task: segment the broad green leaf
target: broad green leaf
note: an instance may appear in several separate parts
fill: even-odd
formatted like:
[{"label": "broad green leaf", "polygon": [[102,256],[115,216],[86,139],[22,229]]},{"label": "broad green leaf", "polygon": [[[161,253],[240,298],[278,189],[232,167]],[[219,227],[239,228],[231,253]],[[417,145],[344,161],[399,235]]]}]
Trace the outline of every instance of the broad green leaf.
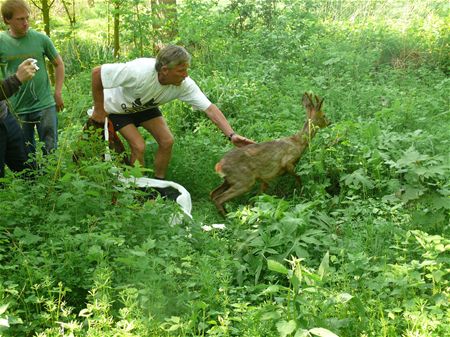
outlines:
[{"label": "broad green leaf", "polygon": [[39,236],[31,233],[18,227],[17,226],[14,230],[14,235],[19,238],[22,242],[23,244],[28,245],[34,244],[43,240],[42,237]]},{"label": "broad green leaf", "polygon": [[443,278],[446,274],[444,271],[440,270],[436,270],[432,272],[432,276],[434,280],[435,283],[440,283]]},{"label": "broad green leaf", "polygon": [[288,269],[285,267],[280,263],[274,260],[270,260],[270,258],[267,262],[269,270],[277,272],[283,274],[288,274]]},{"label": "broad green leaf", "polygon": [[298,293],[300,286],[301,283],[297,275],[294,273],[290,278],[294,292],[294,293]]},{"label": "broad green leaf", "polygon": [[260,293],[260,295],[269,294],[277,293],[279,291],[280,287],[281,286],[275,285],[271,285],[269,286],[265,289],[265,290]]},{"label": "broad green leaf", "polygon": [[342,179],[347,186],[355,188],[364,188],[371,189],[375,186],[374,185],[370,179],[366,174],[362,168],[356,170],[352,173],[344,176]]},{"label": "broad green leaf", "polygon": [[310,335],[308,331],[309,330],[302,329],[298,329],[295,334],[294,337],[310,337]]},{"label": "broad green leaf", "polygon": [[68,182],[74,179],[74,175],[71,173],[67,173],[63,175],[59,178],[60,183],[61,182]]},{"label": "broad green leaf", "polygon": [[403,157],[399,159],[396,163],[396,167],[400,168],[408,166],[412,164],[416,164],[423,161],[427,160],[429,157],[428,155],[422,155],[413,147],[411,147],[403,153]]},{"label": "broad green leaf", "polygon": [[324,337],[340,337],[327,329],[323,328],[314,328],[309,330],[309,333],[315,335],[315,336]]},{"label": "broad green leaf", "polygon": [[276,324],[277,329],[280,335],[280,337],[285,337],[291,334],[295,330],[296,326],[296,325],[295,321],[291,320],[289,321],[281,321]]},{"label": "broad green leaf", "polygon": [[156,247],[156,240],[148,238],[144,244],[143,243],[142,248],[146,251],[147,251]]},{"label": "broad green leaf", "polygon": [[79,316],[82,317],[89,317],[93,314],[92,313],[89,309],[84,308],[86,309],[82,309],[79,313]]},{"label": "broad green leaf", "polygon": [[8,319],[0,319],[0,327],[9,327],[9,324]]},{"label": "broad green leaf", "polygon": [[328,272],[329,270],[329,253],[327,250],[327,252],[324,256],[318,269],[318,273],[321,279],[323,279]]},{"label": "broad green leaf", "polygon": [[7,309],[9,305],[10,304],[3,304],[5,305],[1,305],[0,308],[0,315],[4,314]]},{"label": "broad green leaf", "polygon": [[311,244],[320,245],[323,243],[321,242],[315,238],[311,236],[308,236],[304,235],[300,237],[301,241]]},{"label": "broad green leaf", "polygon": [[406,185],[405,184],[403,193],[401,195],[401,199],[404,201],[408,201],[417,199],[426,192],[426,189],[424,188],[418,188],[408,185]]},{"label": "broad green leaf", "polygon": [[275,311],[270,311],[272,312],[268,312],[264,313],[261,317],[261,320],[265,321],[268,320],[276,320],[280,318],[281,316],[279,312]]},{"label": "broad green leaf", "polygon": [[129,251],[130,254],[140,257],[142,257],[146,256],[146,252],[141,250],[131,249]]},{"label": "broad green leaf", "polygon": [[169,332],[178,330],[181,326],[180,324],[173,324],[175,325],[171,325],[168,329],[165,330]]},{"label": "broad green leaf", "polygon": [[434,209],[445,209],[450,210],[450,199],[449,197],[441,196],[434,196],[428,200]]},{"label": "broad green leaf", "polygon": [[353,297],[353,296],[347,293],[341,293],[336,296],[336,300],[340,303],[345,303],[352,299]]},{"label": "broad green leaf", "polygon": [[103,250],[99,245],[94,245],[90,247],[89,248],[86,255],[88,259],[93,260],[97,260],[102,258],[103,256],[104,251]]}]

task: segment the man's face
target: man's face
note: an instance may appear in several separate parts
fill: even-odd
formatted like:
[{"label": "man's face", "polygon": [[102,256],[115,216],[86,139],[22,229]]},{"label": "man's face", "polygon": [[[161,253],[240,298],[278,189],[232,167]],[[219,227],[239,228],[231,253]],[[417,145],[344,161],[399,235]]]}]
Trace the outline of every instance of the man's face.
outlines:
[{"label": "man's face", "polygon": [[11,34],[16,37],[20,37],[26,35],[27,32],[29,28],[29,14],[27,10],[25,9],[19,9],[15,10],[12,18],[8,20],[8,19],[5,20],[10,27]]},{"label": "man's face", "polygon": [[161,84],[166,85],[174,85],[179,86],[188,75],[188,72],[189,64],[181,64],[169,69],[167,66],[163,66],[160,73],[159,80]]}]

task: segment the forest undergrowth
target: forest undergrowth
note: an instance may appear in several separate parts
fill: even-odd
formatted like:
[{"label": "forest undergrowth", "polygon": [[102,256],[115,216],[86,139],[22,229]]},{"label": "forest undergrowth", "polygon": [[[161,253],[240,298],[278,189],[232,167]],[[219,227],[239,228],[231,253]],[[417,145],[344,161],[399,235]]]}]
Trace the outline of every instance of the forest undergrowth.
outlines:
[{"label": "forest undergrowth", "polygon": [[[81,131],[91,104],[90,71],[96,65],[113,61],[111,48],[102,41],[101,29],[93,32],[87,22],[94,19],[103,27],[104,1],[83,9],[77,29],[69,31],[63,18],[55,16],[55,42],[68,68],[64,92],[66,110],[60,114],[59,148],[54,154],[37,158],[40,168],[34,179],[8,172],[0,189],[0,337],[37,336],[142,337],[146,336],[331,337],[442,337],[450,334],[449,309],[450,138],[449,79],[449,7],[446,1],[336,1],[248,0],[212,1],[186,0],[177,5],[177,35],[170,42],[185,46],[193,57],[190,74],[212,101],[218,105],[238,133],[259,142],[294,134],[304,125],[305,112],[300,99],[305,91],[324,97],[324,110],[333,124],[319,132],[296,167],[303,184],[286,175],[274,180],[264,195],[254,190],[227,203],[228,216],[221,218],[208,195],[221,181],[213,166],[233,146],[201,112],[175,101],[161,108],[176,139],[168,178],[181,184],[192,194],[193,218],[182,217],[177,204],[160,198],[150,201],[142,191],[121,184],[112,170],[113,164],[129,175],[151,175],[156,142],[147,134],[146,170],[101,160],[105,144],[99,139],[85,139]],[[151,46],[151,16],[141,16],[141,22],[132,21],[134,8],[145,8],[146,1],[138,1],[124,12],[121,62],[140,56],[152,57],[151,50],[137,50],[135,43],[139,33]],[[77,164],[72,160],[73,152],[81,149],[86,155]]]}]

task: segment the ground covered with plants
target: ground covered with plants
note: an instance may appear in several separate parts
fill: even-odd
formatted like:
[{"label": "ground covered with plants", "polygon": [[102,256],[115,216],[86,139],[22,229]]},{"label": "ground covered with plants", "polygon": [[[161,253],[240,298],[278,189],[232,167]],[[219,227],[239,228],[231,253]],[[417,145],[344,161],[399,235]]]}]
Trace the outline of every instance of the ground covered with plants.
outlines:
[{"label": "ground covered with plants", "polygon": [[[305,90],[325,98],[324,110],[333,124],[319,132],[295,169],[302,177],[301,187],[289,176],[274,180],[266,194],[257,194],[257,189],[228,203],[229,216],[221,218],[207,196],[222,180],[214,173],[214,165],[232,146],[202,113],[175,101],[162,109],[177,140],[168,178],[189,189],[193,202],[193,219],[174,217],[179,211],[175,202],[146,199],[144,192],[121,185],[111,171],[111,163],[103,162],[98,154],[105,144],[82,139],[81,131],[87,109],[92,103],[90,93],[90,68],[113,60],[111,51],[88,21],[102,19],[102,1],[84,10],[77,29],[67,33],[64,23],[55,18],[56,32],[53,38],[66,63],[65,110],[60,116],[60,146],[56,153],[39,159],[40,170],[34,181],[8,173],[0,190],[0,336],[90,336],[177,336],[302,337],[449,336],[449,234],[450,212],[449,9],[447,1],[291,1],[213,1],[185,0],[178,5],[178,29],[175,41],[193,53],[191,76],[226,115],[236,131],[258,142],[293,134],[303,126],[305,115],[300,99]],[[133,46],[137,25],[127,25],[120,62],[140,56]],[[147,135],[149,172],[151,176],[154,140]],[[81,147],[88,154],[76,165],[72,160],[72,153]],[[140,168],[125,168],[127,174],[142,175]],[[144,40],[151,46],[151,34],[144,34]]]}]

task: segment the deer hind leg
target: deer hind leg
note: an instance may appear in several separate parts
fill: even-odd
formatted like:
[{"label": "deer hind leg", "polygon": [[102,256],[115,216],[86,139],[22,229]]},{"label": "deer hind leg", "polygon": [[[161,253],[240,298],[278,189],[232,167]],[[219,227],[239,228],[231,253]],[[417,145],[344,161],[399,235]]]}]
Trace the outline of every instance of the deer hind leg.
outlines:
[{"label": "deer hind leg", "polygon": [[296,185],[300,187],[302,186],[302,183],[301,176],[300,176],[294,172],[289,172],[288,170],[288,173],[294,177],[296,182]]},{"label": "deer hind leg", "polygon": [[255,180],[237,184],[232,184],[226,181],[210,194],[214,203],[219,212],[223,215],[227,214],[226,213],[223,204],[227,201],[248,191],[249,191],[254,184]]},{"label": "deer hind leg", "polygon": [[225,180],[224,182],[210,193],[210,197],[213,201],[214,202],[217,209],[224,217],[226,213],[226,212],[223,206],[222,205],[217,203],[216,200],[219,196],[225,192],[231,185]]},{"label": "deer hind leg", "polygon": [[225,190],[229,188],[230,184],[225,180],[222,184],[212,191],[210,193],[210,197],[213,201],[216,197],[216,196],[222,194]]}]

